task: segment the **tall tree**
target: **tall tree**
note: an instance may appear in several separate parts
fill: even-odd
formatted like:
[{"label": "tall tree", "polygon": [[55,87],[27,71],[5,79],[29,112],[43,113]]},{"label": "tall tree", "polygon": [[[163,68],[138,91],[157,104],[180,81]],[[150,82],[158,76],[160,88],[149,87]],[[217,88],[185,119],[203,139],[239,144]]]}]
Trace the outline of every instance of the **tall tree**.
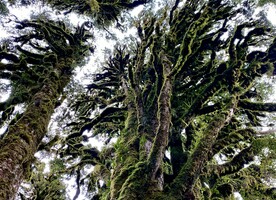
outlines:
[{"label": "tall tree", "polygon": [[[30,164],[34,161],[33,157],[38,148],[43,137],[45,136],[50,119],[55,109],[63,99],[64,87],[68,84],[73,73],[74,68],[85,63],[88,50],[93,51],[94,47],[86,43],[89,38],[94,37],[87,31],[92,28],[91,22],[86,22],[80,26],[72,33],[63,21],[55,22],[45,18],[40,18],[35,20],[30,20],[16,21],[15,29],[22,33],[21,35],[12,40],[8,40],[1,43],[0,54],[1,65],[0,74],[1,79],[9,80],[11,92],[10,97],[4,102],[0,102],[0,125],[3,126],[8,123],[8,128],[1,137],[0,166],[0,198],[7,199],[13,199],[18,188],[23,179],[30,175]],[[146,1],[133,1],[119,3],[120,9],[114,5],[115,14],[111,14],[104,9],[97,10],[97,14],[104,18],[108,15],[112,16],[105,20],[105,24],[118,19],[116,17],[124,9],[131,9],[139,5],[146,3]],[[28,5],[39,1],[16,1],[1,1],[1,14],[8,14],[8,9],[7,5]],[[24,112],[16,114],[15,107],[23,105]],[[70,6],[76,7],[73,3],[69,6],[64,7],[70,9]],[[87,7],[88,11],[92,12],[93,8]],[[97,7],[97,1],[93,1]],[[60,4],[52,4],[57,7]],[[90,5],[94,5],[92,1]]]},{"label": "tall tree", "polygon": [[[270,177],[275,178],[275,136],[268,132],[258,131],[257,127],[262,127],[261,117],[276,111],[276,104],[263,102],[259,85],[260,77],[275,75],[276,58],[275,53],[276,45],[275,32],[265,20],[251,17],[255,8],[246,1],[239,7],[234,5],[232,1],[213,0],[192,2],[176,0],[172,5],[163,6],[155,15],[150,12],[141,20],[135,22],[137,29],[137,38],[132,38],[128,45],[118,45],[115,51],[101,71],[93,76],[93,82],[87,86],[87,90],[71,107],[79,119],[67,125],[71,130],[64,140],[64,145],[59,151],[58,157],[68,164],[73,163],[68,169],[54,172],[75,174],[77,190],[74,200],[78,197],[82,185],[87,186],[93,195],[92,199],[231,199],[236,190],[245,198],[250,199],[256,198],[275,199],[275,188],[269,185]],[[1,76],[24,88],[18,89],[12,85],[13,92],[8,101],[2,105],[2,120],[10,117],[15,103],[27,103],[26,110],[15,124],[10,126],[5,137],[1,140],[0,167],[0,191],[4,199],[10,198],[6,192],[13,194],[20,182],[7,183],[7,176],[22,180],[33,155],[46,131],[46,127],[62,88],[69,80],[67,70],[62,67],[65,60],[81,60],[84,47],[77,48],[82,42],[72,45],[70,38],[77,34],[70,34],[52,22],[19,22],[18,29],[31,28],[38,31],[17,38],[17,42],[27,43],[38,52],[27,51],[20,46],[16,48],[23,56],[12,53],[4,45],[0,55],[9,63],[2,63]],[[101,19],[102,15],[96,16],[100,9],[115,2],[97,1],[65,1],[48,1],[57,8],[86,14],[93,11],[91,16]],[[34,72],[38,73],[36,67],[41,65],[32,62],[43,60],[48,51],[57,55],[49,60],[50,64],[41,66],[53,66],[50,71],[42,70],[42,81],[37,89],[31,81]],[[138,1],[116,1],[114,9],[106,15],[117,21],[117,6],[129,8]],[[105,138],[105,146],[101,151],[87,144],[89,137]],[[95,166],[91,174],[82,175],[86,166]],[[48,46],[38,46],[32,39],[40,40],[45,39]],[[18,66],[27,66],[32,72],[26,75]],[[69,51],[60,56],[59,51],[64,48]],[[113,138],[117,140],[115,144],[110,142]],[[92,136],[86,135],[91,130]]]},{"label": "tall tree", "polygon": [[15,28],[23,33],[11,42],[19,44],[12,47],[7,43],[2,45],[0,51],[1,67],[0,75],[2,79],[7,79],[11,81],[11,94],[8,100],[0,103],[0,110],[2,111],[1,122],[7,121],[12,114],[16,105],[21,104],[25,104],[24,112],[20,114],[9,123],[9,126],[0,142],[1,149],[0,154],[0,199],[13,199],[19,186],[23,179],[29,175],[30,165],[33,161],[34,155],[42,139],[47,131],[48,124],[65,86],[68,84],[75,66],[83,62],[89,48],[85,41],[92,36],[86,32],[90,27],[90,22],[86,22],[72,33],[65,26],[63,22],[46,21],[38,19],[30,21],[26,20],[22,21],[17,21]]},{"label": "tall tree", "polygon": [[[80,120],[69,124],[74,130],[66,139],[66,145],[60,156],[70,159],[79,158],[73,166],[78,169],[90,164],[95,167],[91,175],[77,181],[78,185],[86,179],[90,181],[89,186],[95,194],[94,199],[231,199],[235,191],[239,191],[245,198],[251,199],[255,196],[271,199],[275,198],[275,188],[269,185],[265,168],[270,169],[268,175],[275,178],[275,135],[265,134],[254,127],[262,126],[260,117],[265,117],[267,113],[276,112],[276,103],[263,103],[260,96],[260,88],[256,87],[259,77],[275,75],[275,52],[276,42],[272,28],[262,19],[250,19],[252,9],[246,5],[238,9],[231,1],[210,0],[197,2],[190,1],[182,2],[178,1],[171,7],[162,8],[157,14],[137,22],[138,39],[130,45],[118,46],[114,54],[102,69],[102,72],[94,75],[93,83],[87,86],[88,93],[82,94],[79,100],[72,106],[78,114]],[[117,139],[117,143],[108,145],[101,152],[86,145],[82,141],[87,139],[87,131],[92,131],[92,137],[106,137],[106,145],[113,138]],[[263,151],[265,147],[271,161],[267,163]],[[261,165],[254,164],[257,155]]]}]

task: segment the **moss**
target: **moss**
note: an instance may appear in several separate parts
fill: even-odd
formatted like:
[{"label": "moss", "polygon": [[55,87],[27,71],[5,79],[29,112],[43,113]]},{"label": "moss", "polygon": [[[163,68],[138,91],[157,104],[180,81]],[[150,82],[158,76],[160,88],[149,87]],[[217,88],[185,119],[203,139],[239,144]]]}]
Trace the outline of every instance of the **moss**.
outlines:
[{"label": "moss", "polygon": [[135,168],[135,166],[139,159],[138,153],[137,153],[139,146],[139,140],[137,137],[129,136],[129,132],[126,132],[121,136],[115,145],[116,155],[114,169],[114,171],[111,177],[110,191],[111,199],[117,198],[122,187],[122,186]]},{"label": "moss", "polygon": [[91,11],[94,12],[99,12],[100,11],[100,7],[98,2],[96,1],[98,0],[87,0],[87,2],[91,8]]},{"label": "moss", "polygon": [[266,138],[260,138],[253,140],[252,146],[256,154],[257,153],[258,153],[265,148],[267,148],[275,152],[276,150],[276,139],[274,138],[268,137],[264,137]]},{"label": "moss", "polygon": [[151,143],[149,137],[148,139],[145,132],[140,138],[139,147],[139,160],[146,160],[148,155],[149,155],[149,151],[152,145],[152,141]]},{"label": "moss", "polygon": [[114,171],[114,172],[111,176],[112,179],[110,185],[110,192],[112,196],[112,198],[116,198],[117,197],[122,186],[129,175],[134,168],[132,165],[128,165],[126,166],[121,166],[120,168],[120,172],[118,172]]},{"label": "moss", "polygon": [[148,178],[146,175],[146,166],[147,166],[145,162],[139,162],[132,168],[131,172],[125,181],[120,190],[120,194],[119,195],[118,200],[129,199],[145,199],[145,198],[144,194],[142,194],[138,191],[147,191],[148,187],[147,189],[146,185]]}]

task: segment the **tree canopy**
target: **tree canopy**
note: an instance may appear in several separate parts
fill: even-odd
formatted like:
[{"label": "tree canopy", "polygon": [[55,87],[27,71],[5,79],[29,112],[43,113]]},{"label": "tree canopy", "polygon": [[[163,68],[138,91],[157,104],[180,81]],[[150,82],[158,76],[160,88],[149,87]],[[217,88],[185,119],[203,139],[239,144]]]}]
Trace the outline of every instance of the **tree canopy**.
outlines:
[{"label": "tree canopy", "polygon": [[[90,19],[72,30],[66,23],[39,17],[37,19],[20,21],[13,19],[14,29],[18,30],[19,35],[1,42],[0,55],[0,78],[10,81],[11,94],[6,101],[0,103],[0,126],[8,126],[0,141],[0,197],[4,199],[13,199],[22,181],[29,187],[21,186],[18,194],[21,199],[67,199],[65,189],[64,179],[69,176],[74,178],[76,192],[73,199],[77,199],[86,190],[86,199],[169,199],[173,200],[214,199],[233,199],[236,191],[245,199],[263,198],[268,199],[276,199],[275,177],[276,156],[275,119],[276,103],[267,98],[273,85],[267,83],[272,81],[276,73],[276,48],[275,27],[267,20],[262,6],[271,1],[224,1],[220,0],[184,1],[177,0],[168,2],[150,1],[70,1],[48,0],[47,4],[67,15],[73,11]],[[65,92],[65,87],[69,84],[76,66],[84,65],[89,52],[94,52],[95,44],[90,39],[94,37],[94,28],[106,32],[111,25],[122,30],[123,20],[129,20],[136,31],[135,35],[125,38],[124,43],[118,41],[109,57],[95,73],[87,76],[92,81],[81,90],[73,88],[72,94]],[[62,108],[63,114],[57,113],[61,132],[49,133],[52,137],[47,137],[47,127],[55,108],[59,107],[64,99],[68,99]],[[50,173],[43,172],[45,165],[33,157],[38,150],[42,155],[48,152],[52,157]],[[140,5],[145,5],[139,18],[124,18],[126,12]],[[92,138],[102,143],[101,149],[92,143]],[[19,104],[23,107],[19,112],[15,109]]]}]

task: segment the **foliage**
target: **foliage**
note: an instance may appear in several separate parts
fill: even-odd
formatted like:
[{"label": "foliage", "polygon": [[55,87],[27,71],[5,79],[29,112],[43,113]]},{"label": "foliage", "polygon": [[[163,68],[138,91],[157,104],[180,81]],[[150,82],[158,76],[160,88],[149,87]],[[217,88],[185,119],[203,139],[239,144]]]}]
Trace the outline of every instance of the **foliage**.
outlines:
[{"label": "foliage", "polygon": [[[93,50],[93,47],[88,47],[87,42],[93,36],[87,32],[91,27],[89,22],[85,22],[72,33],[71,30],[67,29],[64,23],[43,18],[30,20],[14,21],[15,28],[20,33],[11,40],[2,42],[0,49],[0,78],[10,80],[11,89],[11,93],[9,97],[6,101],[0,103],[0,111],[1,116],[0,121],[1,125],[9,124],[0,141],[1,150],[0,153],[0,199],[13,199],[22,180],[31,174],[31,170],[30,166],[34,159],[34,155],[46,133],[49,122],[54,110],[60,103],[63,99],[59,97],[64,95],[63,89],[68,84],[76,66],[84,63],[85,58],[88,54],[89,50]],[[15,108],[20,105],[25,107],[20,113],[15,113]],[[54,183],[55,181],[49,181]]]},{"label": "foliage", "polygon": [[[251,1],[243,1],[236,4],[232,1],[213,0],[203,1],[181,1],[177,0],[155,11],[143,10],[147,15],[133,23],[138,32],[123,45],[118,42],[113,53],[99,71],[91,79],[91,84],[86,85],[86,91],[79,94],[70,104],[69,112],[73,112],[74,118],[62,129],[66,135],[62,140],[59,134],[56,145],[49,151],[56,154],[58,163],[66,163],[66,166],[52,168],[55,178],[60,179],[62,174],[74,176],[76,181],[76,194],[74,199],[78,198],[81,190],[87,190],[87,198],[100,199],[234,199],[234,192],[239,192],[244,199],[262,198],[267,199],[275,199],[276,191],[272,184],[275,179],[276,140],[274,131],[266,132],[261,129],[264,125],[261,119],[267,119],[276,109],[276,103],[263,101],[269,89],[259,80],[272,78],[276,73],[276,45],[275,30],[265,19],[253,17],[258,5]],[[148,1],[78,1],[54,1],[47,1],[57,9],[66,10],[65,14],[75,12],[92,18],[97,23],[105,26],[112,22],[119,23],[118,17],[124,9],[130,9]],[[24,81],[18,82],[18,86],[32,89],[31,74],[27,79],[27,86]],[[59,53],[66,41],[63,41],[50,49],[55,53]],[[91,145],[92,138],[103,142],[103,147],[99,149]],[[36,179],[35,183],[40,187],[45,183]],[[51,148],[42,144],[40,150],[48,150]],[[25,59],[31,60],[34,56],[30,53]],[[23,80],[24,74],[20,73],[19,80]],[[66,39],[70,41],[70,36],[64,35]],[[92,166],[93,172],[86,172]],[[18,46],[18,51],[25,53]],[[35,177],[39,174],[34,169]],[[2,113],[13,113],[6,110]],[[20,41],[24,42],[23,36]]]},{"label": "foliage", "polygon": [[65,184],[61,181],[61,177],[57,172],[62,170],[64,168],[63,163],[56,159],[56,160],[52,161],[50,166],[53,172],[47,173],[46,174],[43,170],[45,169],[45,165],[44,163],[40,163],[38,162],[33,164],[32,173],[30,180],[29,178],[30,185],[27,181],[24,187],[24,181],[19,194],[19,198],[24,199],[34,200],[37,199],[49,199],[58,200],[65,199],[66,195]]},{"label": "foliage", "polygon": [[[275,153],[271,154],[270,163],[265,162],[266,158],[261,152],[267,147],[269,152],[274,152],[275,135],[260,135],[255,127],[262,126],[260,118],[275,110],[275,103],[263,103],[259,96],[265,91],[258,84],[258,77],[275,74],[275,44],[274,31],[261,19],[246,18],[249,14],[246,7],[237,8],[229,2],[214,1],[198,4],[187,2],[182,6],[177,0],[174,6],[162,8],[155,16],[136,22],[138,39],[131,43],[123,46],[117,46],[115,53],[107,62],[100,73],[94,75],[93,83],[87,86],[87,93],[80,95],[79,100],[71,106],[78,114],[79,121],[70,123],[73,132],[66,139],[66,143],[74,144],[75,149],[68,146],[64,149],[68,158],[73,156],[87,157],[83,153],[84,145],[79,143],[88,131],[92,131],[92,137],[106,138],[106,144],[113,138],[118,138],[115,144],[108,144],[113,152],[109,157],[94,156],[89,164],[97,166],[100,164],[105,173],[104,178],[93,176],[93,182],[99,193],[94,198],[107,199],[220,199],[233,197],[235,191],[239,191],[243,197],[250,199],[247,194],[254,194],[264,198],[275,198],[274,189],[266,183],[267,176],[263,171],[267,166],[270,170],[271,176],[276,176],[273,167],[275,160]],[[256,167],[252,162],[258,158],[262,164]],[[97,180],[104,181],[103,185],[98,184]],[[266,49],[258,50],[261,45]],[[247,165],[253,166],[248,168],[243,168]],[[217,162],[222,159],[223,163]]]},{"label": "foliage", "polygon": [[121,21],[123,21],[123,18],[119,18],[122,13],[134,8],[140,5],[141,5],[145,4],[149,2],[149,0],[126,0],[118,1],[120,0],[115,1],[105,0],[82,0],[77,2],[73,0],[61,1],[63,0],[48,0],[47,2],[55,8],[59,10],[63,10],[66,12],[63,14],[67,14],[71,12],[75,12],[82,15],[85,15],[91,18],[96,26],[108,26],[114,21],[118,24],[115,26],[120,27],[121,25]]}]

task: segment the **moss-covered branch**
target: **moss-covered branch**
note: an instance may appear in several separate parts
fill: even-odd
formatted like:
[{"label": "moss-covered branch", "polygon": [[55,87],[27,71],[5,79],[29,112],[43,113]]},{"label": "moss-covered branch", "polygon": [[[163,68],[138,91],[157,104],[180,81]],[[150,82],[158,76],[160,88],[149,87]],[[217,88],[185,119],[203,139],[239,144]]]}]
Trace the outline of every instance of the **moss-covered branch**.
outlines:
[{"label": "moss-covered branch", "polygon": [[245,165],[254,160],[254,153],[252,148],[251,147],[247,147],[240,152],[230,161],[224,164],[216,166],[215,168],[211,167],[210,170],[211,171],[219,177],[235,173],[244,168]]},{"label": "moss-covered branch", "polygon": [[160,56],[163,66],[163,74],[164,78],[163,85],[160,92],[158,99],[158,126],[156,132],[156,137],[155,135],[153,146],[151,150],[150,154],[148,158],[149,165],[148,167],[150,172],[150,176],[152,180],[156,180],[157,176],[157,171],[161,169],[160,168],[166,148],[168,144],[169,135],[169,131],[171,123],[171,106],[172,84],[172,79],[169,75],[171,68],[171,63],[165,55],[161,53]]},{"label": "moss-covered branch", "polygon": [[180,172],[170,187],[170,193],[177,199],[191,199],[195,198],[193,192],[193,188],[197,179],[199,176],[201,171],[205,166],[212,149],[212,146],[221,129],[223,128],[225,124],[229,122],[234,114],[233,107],[226,113],[218,115],[212,120],[209,125],[204,132],[204,134],[199,143],[195,148],[192,154],[189,156],[187,161],[182,168]]},{"label": "moss-covered branch", "polygon": [[274,103],[266,103],[256,102],[252,102],[248,100],[241,100],[238,105],[240,107],[244,109],[252,111],[269,112],[276,112],[276,104]]}]

